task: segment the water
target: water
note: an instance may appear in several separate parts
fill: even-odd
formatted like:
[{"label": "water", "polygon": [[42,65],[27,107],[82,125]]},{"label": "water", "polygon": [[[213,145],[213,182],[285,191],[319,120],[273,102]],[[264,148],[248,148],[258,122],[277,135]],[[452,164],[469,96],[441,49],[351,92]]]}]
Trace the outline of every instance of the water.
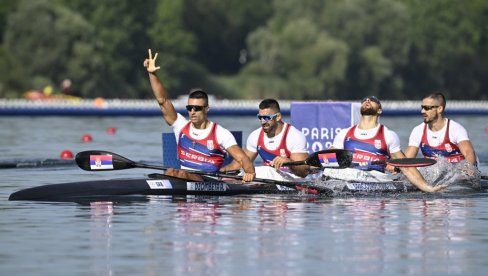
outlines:
[{"label": "water", "polygon": [[[19,189],[47,184],[84,180],[124,177],[140,177],[149,170],[136,169],[113,172],[88,172],[69,167],[10,169],[0,170],[0,275],[177,275],[186,274],[209,275],[299,275],[375,274],[394,275],[444,274],[483,275],[488,264],[488,202],[485,193],[453,196],[423,194],[415,197],[394,196],[351,198],[325,198],[289,196],[189,197],[149,197],[139,201],[120,203],[100,203],[86,204],[7,201],[8,196]],[[137,161],[158,162],[162,159],[161,132],[171,131],[159,117],[118,117],[114,118],[80,117],[0,117],[0,160],[57,158],[62,150],[79,151],[97,149],[112,151]],[[488,136],[484,131],[488,117],[452,117],[466,126],[480,158],[483,175],[488,175],[488,146],[484,142]],[[396,130],[405,146],[411,128],[420,122],[418,117],[383,118],[382,122]],[[255,117],[233,118],[218,117],[218,121],[231,130],[242,130],[244,139],[257,125]],[[79,141],[84,133],[92,134],[94,140],[90,144]],[[107,127],[117,127],[117,135],[107,135]]]}]

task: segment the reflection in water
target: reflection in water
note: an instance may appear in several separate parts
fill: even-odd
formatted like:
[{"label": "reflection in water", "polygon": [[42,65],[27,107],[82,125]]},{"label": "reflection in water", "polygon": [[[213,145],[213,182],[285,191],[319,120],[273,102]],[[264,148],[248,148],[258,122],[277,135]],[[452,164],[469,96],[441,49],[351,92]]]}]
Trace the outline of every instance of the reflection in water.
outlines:
[{"label": "reflection in water", "polygon": [[[134,237],[138,247],[145,246],[145,264],[144,273],[149,275],[190,273],[209,274],[254,273],[272,275],[315,273],[324,267],[330,267],[330,274],[379,274],[401,274],[462,273],[481,258],[473,257],[480,249],[468,246],[474,238],[466,219],[474,215],[467,212],[473,209],[473,202],[469,199],[417,199],[370,198],[316,199],[314,203],[308,199],[262,196],[229,198],[208,198],[188,197],[184,199],[172,200],[156,198],[149,203],[138,207],[147,209],[145,221],[137,235],[143,235],[145,243]],[[105,252],[104,258],[94,260],[94,271],[100,274],[113,274],[111,260],[113,253],[112,238],[114,209],[127,207],[106,203],[100,203],[91,206],[92,234],[92,247],[98,252]]]},{"label": "reflection in water", "polygon": [[[150,198],[145,202],[74,208],[70,203],[13,202],[6,199],[15,190],[41,185],[106,178],[138,178],[149,172],[145,169],[126,170],[89,174],[76,167],[60,168],[22,169],[2,170],[0,180],[0,241],[0,275],[57,275],[67,270],[74,275],[166,275],[185,274],[234,275],[324,275],[365,274],[402,275],[447,274],[484,275],[488,266],[488,206],[487,193],[452,193],[435,196],[417,195],[325,199],[310,197],[252,196],[211,198],[183,197],[179,200],[171,197]],[[119,117],[21,117],[0,118],[0,135],[2,159],[56,158],[61,150],[69,149],[75,152],[86,150],[86,146],[72,137],[80,137],[80,130],[90,127],[93,134],[100,133],[92,146],[115,152],[121,151],[132,159],[158,163],[161,159],[161,132],[171,131],[159,118]],[[466,126],[481,161],[480,168],[483,175],[488,175],[488,151],[487,134],[482,126],[486,125],[486,116],[462,116],[454,119]],[[218,120],[225,127],[242,131],[245,138],[255,127],[255,117],[222,117]],[[385,118],[383,124],[400,126],[398,133],[403,141],[407,141],[412,127],[418,124],[418,117]],[[108,127],[117,127],[117,135],[102,135]],[[197,208],[191,204],[207,203]],[[185,213],[185,208],[192,209],[193,213]]]},{"label": "reflection in water", "polygon": [[[471,235],[465,230],[467,205],[472,203],[468,200],[447,200],[443,199],[431,200],[418,200],[407,202],[392,200],[349,199],[334,202],[343,208],[331,208],[339,213],[330,216],[341,216],[328,223],[330,229],[340,241],[341,248],[333,247],[333,258],[343,264],[342,271],[349,273],[398,273],[398,271],[391,271],[392,267],[397,267],[403,263],[408,264],[412,263],[416,265],[404,266],[409,268],[408,274],[443,273],[460,273],[469,266],[469,259],[466,258],[470,249],[457,247]],[[345,249],[343,248],[345,244],[351,244]]]},{"label": "reflection in water", "polygon": [[[416,248],[420,245],[429,245],[424,248],[426,249],[407,252],[404,253],[411,258],[415,257],[420,260],[416,272],[443,273],[462,273],[469,265],[469,253],[472,249],[461,246],[473,235],[466,228],[466,218],[469,217],[468,211],[472,205],[471,200],[440,199],[429,201],[417,201],[414,209],[410,211],[417,219],[411,221],[408,226],[409,234],[407,243],[403,245],[409,248]],[[461,264],[458,260],[464,260]]]},{"label": "reflection in water", "polygon": [[92,271],[94,272],[94,275],[113,275],[111,258],[112,250],[112,221],[114,213],[113,206],[113,202],[90,202],[90,210],[92,225],[90,229],[91,247],[95,253],[92,257],[96,257],[94,259]]}]

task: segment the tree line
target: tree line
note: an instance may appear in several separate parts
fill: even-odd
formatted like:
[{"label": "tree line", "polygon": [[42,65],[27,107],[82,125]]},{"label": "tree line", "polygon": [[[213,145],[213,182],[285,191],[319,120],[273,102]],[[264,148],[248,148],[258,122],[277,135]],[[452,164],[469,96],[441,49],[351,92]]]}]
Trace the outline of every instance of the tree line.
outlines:
[{"label": "tree line", "polygon": [[71,79],[73,93],[82,97],[129,98],[150,98],[151,94],[146,72],[142,64],[149,48],[158,53],[159,75],[173,96],[183,95],[192,87],[200,87],[219,98],[256,99],[267,97],[300,100],[345,100],[361,98],[366,95],[375,95],[385,99],[418,99],[427,92],[443,90],[450,99],[488,100],[488,0],[459,1],[455,0],[277,0],[271,1],[249,0],[149,0],[141,1],[119,0],[3,0],[0,9],[0,98],[22,97],[23,92],[50,85],[59,91],[62,80]]}]

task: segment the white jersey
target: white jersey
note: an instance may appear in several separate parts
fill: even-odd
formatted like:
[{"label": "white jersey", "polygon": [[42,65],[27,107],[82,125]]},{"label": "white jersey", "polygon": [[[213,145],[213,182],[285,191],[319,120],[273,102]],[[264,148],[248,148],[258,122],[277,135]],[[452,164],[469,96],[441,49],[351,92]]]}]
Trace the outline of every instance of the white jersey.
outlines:
[{"label": "white jersey", "polygon": [[[384,131],[385,141],[387,145],[388,150],[390,154],[398,152],[401,150],[400,140],[398,136],[394,131],[390,130],[384,125]],[[366,130],[359,129],[359,127],[355,127],[354,135],[357,139],[361,140],[365,140],[373,138],[377,134],[380,124],[374,128]],[[344,143],[345,137],[348,132],[352,127],[350,127],[345,129],[341,129],[334,139],[332,147],[339,149],[344,149]]]},{"label": "white jersey", "polygon": [[[306,139],[303,133],[294,127],[290,125],[287,138],[286,145],[287,149],[292,153],[308,153],[308,150],[306,148]],[[280,133],[270,139],[265,133],[264,138],[264,144],[267,149],[272,150],[276,150],[281,143],[287,123],[286,122]],[[248,137],[246,146],[247,150],[253,152],[257,152],[258,140],[262,128],[258,128],[251,133]]]},{"label": "white jersey", "polygon": [[[456,145],[463,141],[469,140],[469,138],[466,130],[463,126],[456,122],[450,119],[449,134],[449,140]],[[427,126],[427,140],[429,145],[435,147],[440,145],[444,140],[446,132],[447,126],[447,118],[446,122],[443,128],[438,131],[431,131]],[[419,148],[420,146],[424,128],[426,123],[421,123],[414,128],[410,134],[408,146],[413,146]]]},{"label": "white jersey", "polygon": [[[217,125],[216,132],[216,138],[218,143],[222,149],[227,149],[232,146],[237,144],[235,138],[230,131],[219,125]],[[214,123],[210,121],[210,125],[205,129],[198,129],[194,128],[192,124],[190,124],[190,138],[198,140],[207,137],[212,129]],[[176,120],[171,127],[172,127],[175,134],[177,144],[179,139],[179,135],[182,129],[189,121],[182,116],[179,112]]]}]

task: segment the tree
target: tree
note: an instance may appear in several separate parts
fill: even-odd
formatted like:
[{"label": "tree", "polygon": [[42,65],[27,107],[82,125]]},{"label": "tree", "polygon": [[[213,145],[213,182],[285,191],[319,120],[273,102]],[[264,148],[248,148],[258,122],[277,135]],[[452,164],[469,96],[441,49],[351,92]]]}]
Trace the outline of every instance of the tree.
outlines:
[{"label": "tree", "polygon": [[[275,13],[264,28],[260,28],[249,36],[248,46],[252,61],[249,68],[262,68],[270,75],[279,77],[288,83],[290,90],[282,95],[289,97],[298,93],[304,95],[304,99],[345,98],[356,98],[368,94],[384,94],[399,93],[403,87],[395,68],[406,64],[408,49],[408,34],[402,29],[408,22],[405,6],[399,2],[382,0],[318,1],[284,0],[286,1],[274,1]],[[249,74],[253,70],[243,69],[243,73]]]},{"label": "tree", "polygon": [[347,44],[350,48],[345,86],[342,95],[346,98],[360,98],[366,94],[371,94],[387,98],[402,97],[403,88],[399,69],[406,65],[408,61],[408,50],[410,46],[410,39],[407,26],[409,26],[408,7],[400,1],[380,0],[349,0],[347,1],[327,1],[320,17],[317,18],[318,24],[329,31],[331,35]]},{"label": "tree", "polygon": [[488,99],[486,95],[488,72],[486,64],[488,60],[488,16],[488,2],[481,0],[476,0],[464,2],[442,0],[438,1],[426,1],[410,0],[409,3],[412,20],[412,47],[410,53],[411,62],[405,70],[405,79],[409,90],[414,91],[420,96],[433,90],[446,89],[448,93],[448,97],[454,99],[471,98]]},{"label": "tree", "polygon": [[[76,81],[83,77],[77,72],[68,71],[68,65],[72,59],[86,60],[90,57],[97,56],[94,50],[80,52],[74,50],[81,47],[89,48],[89,42],[92,37],[93,29],[91,25],[78,15],[61,6],[55,6],[45,0],[20,2],[17,11],[9,16],[4,41],[5,53],[12,57],[12,66],[22,68],[23,84],[23,89],[41,88],[46,85],[57,85],[65,78],[70,78]],[[94,63],[87,62],[90,68]]]},{"label": "tree", "polygon": [[[89,46],[96,49],[99,56],[92,61],[96,63],[96,68],[91,72],[91,87],[85,89],[86,95],[121,98],[134,97],[143,97],[147,94],[141,89],[142,83],[147,83],[147,78],[142,62],[147,52],[147,47],[151,44],[146,30],[154,18],[154,8],[157,1],[143,1],[136,4],[129,0],[108,0],[104,1],[88,0],[64,0],[63,4],[80,13],[94,27],[94,39]],[[88,47],[78,50],[87,51]],[[76,61],[80,64],[85,61]]]},{"label": "tree", "polygon": [[197,1],[189,0],[184,0],[183,14],[182,18],[185,29],[192,33],[196,39],[197,50],[191,57],[197,62],[208,68],[209,71],[215,74],[234,74],[240,69],[245,61],[240,61],[241,55],[245,55],[245,42],[247,35],[265,22],[271,14],[272,10],[270,1],[252,0],[243,1],[237,0],[201,0]]}]

